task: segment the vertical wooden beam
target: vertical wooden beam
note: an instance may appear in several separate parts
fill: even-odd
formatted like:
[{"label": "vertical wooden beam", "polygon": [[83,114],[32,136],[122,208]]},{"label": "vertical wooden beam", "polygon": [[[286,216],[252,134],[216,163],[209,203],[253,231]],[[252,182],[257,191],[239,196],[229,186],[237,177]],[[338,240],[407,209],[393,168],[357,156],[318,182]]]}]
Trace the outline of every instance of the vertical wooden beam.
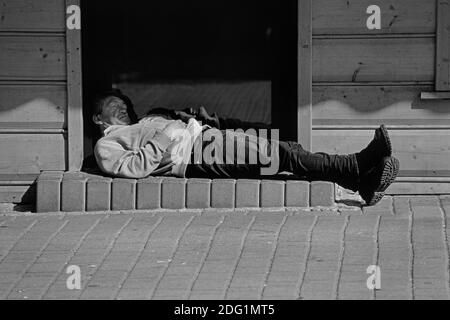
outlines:
[{"label": "vertical wooden beam", "polygon": [[450,91],[450,0],[437,0],[437,27],[436,60],[436,65],[435,86],[436,91]]},{"label": "vertical wooden beam", "polygon": [[[83,125],[82,102],[82,83],[81,44],[81,30],[70,30],[66,27],[66,44],[67,66],[67,85],[68,97],[66,119],[68,133],[67,138],[67,165],[69,171],[80,171],[83,160]],[[72,5],[80,6],[80,0],[65,0],[66,4],[66,8]]]},{"label": "vertical wooden beam", "polygon": [[297,126],[298,142],[307,150],[311,150],[312,146],[312,0],[298,0],[298,83]]}]

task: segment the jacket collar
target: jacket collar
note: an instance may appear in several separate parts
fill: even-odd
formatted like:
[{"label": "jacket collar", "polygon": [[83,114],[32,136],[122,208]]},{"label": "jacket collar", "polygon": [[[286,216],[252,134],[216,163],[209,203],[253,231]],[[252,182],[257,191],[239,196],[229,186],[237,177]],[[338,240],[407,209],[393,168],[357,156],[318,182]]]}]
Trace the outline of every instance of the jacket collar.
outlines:
[{"label": "jacket collar", "polygon": [[126,127],[128,126],[126,125],[110,125],[110,126],[106,128],[103,132],[103,135],[106,136],[115,131],[121,128]]}]

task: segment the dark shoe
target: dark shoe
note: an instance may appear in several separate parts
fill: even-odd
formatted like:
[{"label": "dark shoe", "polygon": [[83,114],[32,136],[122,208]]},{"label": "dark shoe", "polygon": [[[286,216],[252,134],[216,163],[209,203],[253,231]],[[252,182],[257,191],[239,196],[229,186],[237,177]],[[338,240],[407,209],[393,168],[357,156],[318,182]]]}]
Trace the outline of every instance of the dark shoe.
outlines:
[{"label": "dark shoe", "polygon": [[391,157],[384,157],[376,166],[361,177],[361,180],[359,192],[360,195],[366,203],[367,206],[371,206],[374,205],[381,200],[384,195],[385,190],[393,183],[397,176],[399,171],[399,162],[397,158]]},{"label": "dark shoe", "polygon": [[376,129],[373,140],[369,144],[367,147],[360,152],[356,154],[359,170],[360,168],[360,175],[364,175],[368,171],[379,163],[380,160],[384,157],[390,157],[392,154],[392,146],[388,132],[385,126],[381,125],[380,127]]}]

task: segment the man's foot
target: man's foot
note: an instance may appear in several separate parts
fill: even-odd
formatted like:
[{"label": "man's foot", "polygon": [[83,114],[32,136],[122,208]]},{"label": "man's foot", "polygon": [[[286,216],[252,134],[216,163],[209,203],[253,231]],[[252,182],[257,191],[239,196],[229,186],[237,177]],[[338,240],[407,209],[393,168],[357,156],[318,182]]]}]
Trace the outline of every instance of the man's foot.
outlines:
[{"label": "man's foot", "polygon": [[371,206],[374,205],[380,201],[384,195],[385,190],[393,183],[397,176],[399,171],[399,160],[393,157],[389,156],[387,157],[383,157],[381,161],[376,166],[361,177],[361,180],[359,192],[360,195],[366,203],[367,206]]},{"label": "man's foot", "polygon": [[359,170],[361,175],[363,175],[377,165],[383,157],[390,157],[392,154],[392,146],[388,132],[385,126],[381,125],[375,132],[374,137],[367,147],[360,152],[356,154]]}]

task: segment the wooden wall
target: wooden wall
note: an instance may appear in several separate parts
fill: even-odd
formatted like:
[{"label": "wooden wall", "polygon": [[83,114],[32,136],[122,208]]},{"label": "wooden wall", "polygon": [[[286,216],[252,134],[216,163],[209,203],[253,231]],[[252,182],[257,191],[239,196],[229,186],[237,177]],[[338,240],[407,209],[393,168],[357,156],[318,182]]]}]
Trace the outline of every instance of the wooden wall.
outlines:
[{"label": "wooden wall", "polygon": [[365,146],[372,136],[374,128],[381,123],[388,124],[394,145],[394,155],[400,159],[402,176],[450,176],[450,149],[447,145],[450,137],[450,101],[428,101],[420,99],[420,93],[434,91],[436,43],[436,0],[388,0],[378,4],[381,8],[382,26],[381,30],[368,30],[366,26],[366,9],[374,1],[366,0],[351,1],[315,0],[313,4],[313,98],[312,117],[313,127],[312,142],[313,150],[341,153],[353,152]]},{"label": "wooden wall", "polygon": [[0,148],[1,152],[0,163],[0,201],[19,201],[37,174],[42,170],[64,170],[68,167],[66,163],[67,103],[67,75],[65,13],[66,4],[64,0],[0,0]]}]

